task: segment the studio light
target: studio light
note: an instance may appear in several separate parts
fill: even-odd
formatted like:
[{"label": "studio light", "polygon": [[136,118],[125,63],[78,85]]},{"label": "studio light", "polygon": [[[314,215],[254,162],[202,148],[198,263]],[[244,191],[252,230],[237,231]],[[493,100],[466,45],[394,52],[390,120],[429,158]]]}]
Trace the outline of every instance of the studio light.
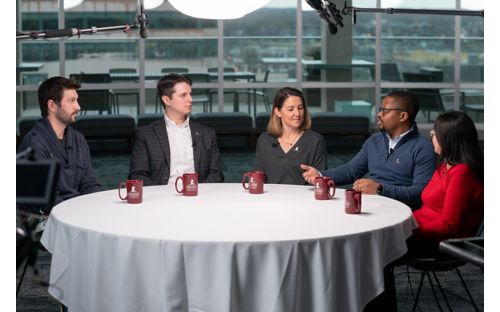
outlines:
[{"label": "studio light", "polygon": [[149,10],[154,9],[158,7],[164,3],[164,0],[145,0],[143,1],[144,7],[144,9]]},{"label": "studio light", "polygon": [[188,1],[184,0],[169,0],[170,4],[176,9],[186,15],[197,18],[208,19],[234,19],[239,18],[262,7],[271,1],[269,0],[247,0],[243,1],[227,0],[214,0],[210,1],[204,0],[192,0]]},{"label": "studio light", "polygon": [[70,9],[75,7],[79,5],[84,1],[82,0],[64,0],[64,9]]}]

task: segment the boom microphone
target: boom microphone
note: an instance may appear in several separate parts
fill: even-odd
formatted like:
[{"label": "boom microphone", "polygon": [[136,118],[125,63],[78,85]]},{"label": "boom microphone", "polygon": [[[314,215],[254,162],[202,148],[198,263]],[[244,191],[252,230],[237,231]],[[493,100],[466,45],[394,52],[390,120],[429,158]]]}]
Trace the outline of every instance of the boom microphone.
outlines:
[{"label": "boom microphone", "polygon": [[145,11],[143,3],[141,3],[140,6],[140,13],[138,17],[140,32],[140,37],[144,39],[145,39],[148,37],[149,33],[147,27],[149,25],[149,21]]},{"label": "boom microphone", "polygon": [[331,3],[327,0],[305,0],[312,8],[316,10],[321,19],[325,20],[328,25],[329,32],[332,34],[336,34],[338,30],[338,26],[342,27],[344,26],[343,21],[343,17],[341,16],[341,12],[334,3]]}]

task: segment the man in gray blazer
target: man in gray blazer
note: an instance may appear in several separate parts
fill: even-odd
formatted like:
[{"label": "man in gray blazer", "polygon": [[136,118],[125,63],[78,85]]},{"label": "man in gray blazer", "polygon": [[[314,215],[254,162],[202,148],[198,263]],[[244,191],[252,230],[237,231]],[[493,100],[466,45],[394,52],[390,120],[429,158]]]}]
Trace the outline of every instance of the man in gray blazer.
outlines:
[{"label": "man in gray blazer", "polygon": [[128,178],[144,180],[144,185],[158,185],[167,184],[172,179],[185,173],[192,172],[198,173],[199,182],[223,182],[224,178],[220,164],[220,157],[214,130],[190,120],[189,115],[192,110],[191,79],[175,74],[169,74],[160,79],[157,85],[158,95],[165,109],[164,118],[141,127],[137,131],[131,159],[131,163]]}]

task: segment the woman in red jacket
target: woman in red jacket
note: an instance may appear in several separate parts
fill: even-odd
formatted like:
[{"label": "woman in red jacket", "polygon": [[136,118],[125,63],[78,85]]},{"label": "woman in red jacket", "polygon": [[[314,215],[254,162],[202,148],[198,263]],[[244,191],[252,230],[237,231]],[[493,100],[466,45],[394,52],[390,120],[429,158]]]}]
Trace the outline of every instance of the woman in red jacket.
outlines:
[{"label": "woman in red jacket", "polygon": [[446,239],[473,236],[482,220],[484,210],[483,155],[479,146],[477,131],[473,122],[470,117],[460,111],[451,111],[441,114],[436,118],[431,135],[435,151],[438,155],[438,162],[435,173],[422,193],[422,207],[414,212],[414,216],[419,226],[414,232],[413,236],[408,242],[408,246],[410,255],[436,252],[440,241]]},{"label": "woman in red jacket", "polygon": [[408,251],[406,255],[384,268],[384,278],[385,290],[365,307],[364,312],[379,311],[397,311],[397,305],[393,271],[394,266],[402,263],[409,258],[424,258],[437,256],[439,243],[443,239],[474,236],[482,220],[484,210],[483,155],[479,146],[477,131],[473,122],[466,114],[456,111],[451,111],[441,114],[436,118],[431,135],[435,151],[438,155],[438,163],[433,176],[422,192],[422,207],[413,213],[419,226],[407,241]]}]

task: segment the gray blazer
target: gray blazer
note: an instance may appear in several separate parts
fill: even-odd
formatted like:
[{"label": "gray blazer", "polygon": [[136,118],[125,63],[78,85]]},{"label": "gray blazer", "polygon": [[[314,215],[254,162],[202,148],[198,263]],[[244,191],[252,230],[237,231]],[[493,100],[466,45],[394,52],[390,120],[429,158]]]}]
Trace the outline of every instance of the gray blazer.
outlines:
[{"label": "gray blazer", "polygon": [[[170,151],[168,135],[166,129],[165,119],[162,119],[138,128],[136,135],[132,153],[128,179],[140,179],[144,181],[144,185],[162,185],[167,184],[170,176]],[[198,173],[199,183],[208,182],[216,183],[223,182],[224,178],[220,163],[220,159],[219,150],[217,144],[215,131],[212,129],[190,120],[189,124],[192,137],[195,173]]]}]

